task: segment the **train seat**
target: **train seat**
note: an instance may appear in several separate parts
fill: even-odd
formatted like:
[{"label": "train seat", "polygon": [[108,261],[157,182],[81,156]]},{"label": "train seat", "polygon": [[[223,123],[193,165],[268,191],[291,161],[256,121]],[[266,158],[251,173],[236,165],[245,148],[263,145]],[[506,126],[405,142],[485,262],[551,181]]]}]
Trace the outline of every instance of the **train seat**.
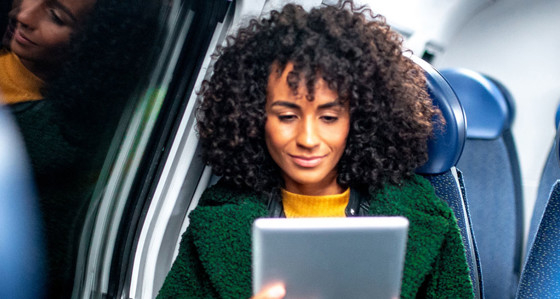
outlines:
[{"label": "train seat", "polygon": [[444,69],[441,73],[456,93],[465,111],[467,126],[465,146],[457,165],[462,172],[469,205],[473,231],[477,243],[483,280],[484,298],[514,298],[520,274],[523,244],[523,203],[520,168],[515,144],[511,129],[515,111],[513,99],[505,87],[495,80],[473,71],[464,69]]},{"label": "train seat", "polygon": [[463,109],[457,97],[449,85],[440,74],[428,63],[413,56],[414,61],[422,67],[426,75],[428,91],[434,103],[441,110],[446,123],[442,128],[436,128],[435,137],[430,140],[428,146],[429,160],[415,171],[431,181],[438,196],[448,203],[453,210],[458,221],[466,251],[467,261],[470,268],[470,272],[476,298],[480,298],[482,291],[481,282],[482,278],[479,265],[477,247],[471,226],[468,203],[463,190],[461,171],[455,167],[461,155],[466,137],[466,124]]}]

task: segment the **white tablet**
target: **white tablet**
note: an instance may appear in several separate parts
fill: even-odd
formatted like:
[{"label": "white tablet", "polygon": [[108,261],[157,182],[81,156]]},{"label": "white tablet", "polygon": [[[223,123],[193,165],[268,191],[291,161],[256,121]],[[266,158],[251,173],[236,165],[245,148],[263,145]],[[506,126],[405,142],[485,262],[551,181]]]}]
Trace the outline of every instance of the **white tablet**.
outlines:
[{"label": "white tablet", "polygon": [[405,217],[352,217],[348,218],[258,218],[253,225],[252,245],[253,253],[253,293],[257,292],[266,286],[278,282],[284,283],[287,293],[286,298],[375,298],[380,299],[399,298],[406,246],[408,221]]}]

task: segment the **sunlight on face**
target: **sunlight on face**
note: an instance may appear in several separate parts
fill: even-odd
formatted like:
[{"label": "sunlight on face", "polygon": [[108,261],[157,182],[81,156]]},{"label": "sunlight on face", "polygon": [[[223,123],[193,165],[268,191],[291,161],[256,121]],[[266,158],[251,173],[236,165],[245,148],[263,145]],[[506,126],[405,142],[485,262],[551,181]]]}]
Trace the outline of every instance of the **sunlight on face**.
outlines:
[{"label": "sunlight on face", "polygon": [[286,190],[297,194],[318,195],[338,194],[343,191],[337,182],[337,165],[344,151],[349,130],[350,122],[348,103],[342,104],[339,100],[336,92],[328,88],[326,83],[321,79],[317,80],[315,87],[314,100],[310,101],[306,98],[307,90],[301,83],[296,96],[287,84],[287,76],[293,68],[293,64],[289,63],[279,77],[274,65],[268,80],[266,110],[267,118],[265,126],[265,137],[268,150],[271,156],[281,170],[285,184]]}]

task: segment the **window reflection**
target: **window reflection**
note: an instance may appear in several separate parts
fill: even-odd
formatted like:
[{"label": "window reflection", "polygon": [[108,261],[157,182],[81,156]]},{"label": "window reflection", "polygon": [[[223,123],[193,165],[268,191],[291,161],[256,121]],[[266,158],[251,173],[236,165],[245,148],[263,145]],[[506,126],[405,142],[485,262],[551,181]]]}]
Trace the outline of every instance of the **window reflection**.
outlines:
[{"label": "window reflection", "polygon": [[95,186],[119,121],[129,102],[130,97],[152,68],[150,56],[157,50],[154,42],[158,32],[161,1],[153,0],[16,0],[10,5],[2,4],[1,30],[4,34],[0,58],[0,85],[2,97],[1,103],[9,107],[17,121],[33,166],[34,175],[39,194],[47,247],[48,283],[48,298],[70,298],[75,275],[80,237]]}]

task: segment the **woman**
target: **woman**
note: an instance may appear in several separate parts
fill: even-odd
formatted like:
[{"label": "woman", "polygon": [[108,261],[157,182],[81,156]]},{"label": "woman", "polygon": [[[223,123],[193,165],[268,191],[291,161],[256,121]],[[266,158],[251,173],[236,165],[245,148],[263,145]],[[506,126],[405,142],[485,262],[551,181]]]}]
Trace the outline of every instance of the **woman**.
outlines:
[{"label": "woman", "polygon": [[[204,193],[197,208],[190,215],[190,225],[182,239],[179,254],[159,294],[159,298],[247,298],[251,296],[251,224],[257,217],[292,217],[386,215],[401,215],[408,218],[410,225],[401,292],[402,298],[472,298],[473,294],[463,246],[453,213],[447,205],[436,197],[430,184],[413,171],[427,159],[427,140],[433,130],[431,120],[440,114],[433,106],[425,89],[425,79],[420,68],[402,54],[400,36],[391,30],[380,16],[373,16],[347,2],[341,8],[329,6],[305,12],[302,7],[290,4],[260,21],[254,20],[229,40],[228,46],[222,49],[211,78],[202,88],[203,99],[198,115],[198,127],[206,161],[223,179]],[[257,298],[282,298],[289,290],[280,285],[260,292]]]},{"label": "woman", "polygon": [[4,96],[0,103],[7,104],[16,119],[23,137],[32,166],[42,214],[47,247],[48,298],[70,298],[72,291],[80,238],[93,191],[118,121],[131,93],[139,80],[139,75],[149,67],[148,63],[158,25],[159,0],[144,0],[140,6],[136,0],[15,0],[10,16],[12,21],[7,31],[5,47],[0,55],[0,64],[9,68],[0,66],[0,91]]},{"label": "woman", "polygon": [[93,7],[96,0],[70,1],[45,1],[21,0],[11,13],[15,17],[8,30],[7,48],[0,52],[0,63],[3,71],[0,75],[0,89],[2,93],[3,103],[9,104],[42,99],[41,88],[46,80],[56,73],[64,59],[69,46],[71,36],[80,31]]}]

